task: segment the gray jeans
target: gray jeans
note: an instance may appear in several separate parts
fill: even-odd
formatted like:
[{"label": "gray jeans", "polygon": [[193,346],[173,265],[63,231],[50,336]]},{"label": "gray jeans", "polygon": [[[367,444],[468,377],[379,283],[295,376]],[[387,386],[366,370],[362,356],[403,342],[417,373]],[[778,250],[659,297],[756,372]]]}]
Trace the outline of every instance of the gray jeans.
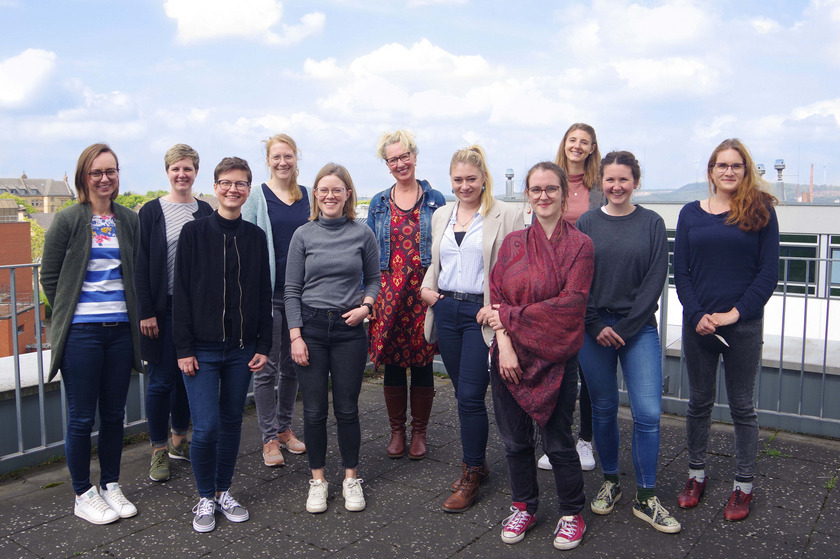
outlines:
[{"label": "gray jeans", "polygon": [[762,332],[763,324],[761,318],[751,320],[739,321],[729,326],[718,328],[717,333],[727,340],[729,347],[719,351],[715,350],[683,319],[682,344],[685,355],[690,387],[690,396],[686,424],[690,469],[701,469],[705,467],[707,445],[710,434],[711,414],[715,400],[717,380],[717,368],[720,356],[723,357],[724,375],[728,404],[734,427],[736,462],[736,481],[751,482],[754,476],[758,449],[759,427],[754,405],[755,380],[760,364],[763,341]]},{"label": "gray jeans", "polygon": [[[262,371],[254,374],[254,399],[257,413],[258,425],[263,436],[263,444],[276,437],[277,433],[290,428],[298,389],[298,379],[291,356],[289,331],[286,319],[282,294],[275,294],[273,301],[273,341],[267,364]],[[277,394],[275,397],[275,384],[277,388]]]}]

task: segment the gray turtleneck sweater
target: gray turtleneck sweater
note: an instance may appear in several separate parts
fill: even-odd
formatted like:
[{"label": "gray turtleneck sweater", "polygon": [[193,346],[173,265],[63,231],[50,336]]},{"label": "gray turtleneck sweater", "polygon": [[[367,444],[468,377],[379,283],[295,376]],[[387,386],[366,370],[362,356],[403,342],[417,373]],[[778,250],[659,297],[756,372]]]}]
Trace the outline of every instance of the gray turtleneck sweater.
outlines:
[{"label": "gray turtleneck sweater", "polygon": [[380,289],[379,253],[375,236],[369,227],[343,217],[332,219],[320,217],[298,228],[293,235],[288,251],[284,295],[286,315],[289,328],[302,327],[301,304],[320,309],[334,309],[343,310],[360,306],[365,296],[369,296],[375,299]]}]

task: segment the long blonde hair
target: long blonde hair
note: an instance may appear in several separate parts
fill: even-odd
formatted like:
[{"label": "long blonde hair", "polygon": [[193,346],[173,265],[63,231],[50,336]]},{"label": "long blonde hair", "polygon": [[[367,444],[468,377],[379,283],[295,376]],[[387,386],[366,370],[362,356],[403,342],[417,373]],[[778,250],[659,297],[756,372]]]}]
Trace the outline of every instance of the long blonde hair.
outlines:
[{"label": "long blonde hair", "polygon": [[[285,143],[292,149],[295,154],[297,160],[301,157],[301,153],[297,146],[295,141],[288,135],[284,133],[280,133],[262,141],[265,145],[266,157],[266,163],[270,166],[269,156],[271,147],[278,143]],[[299,174],[299,168],[296,160],[294,174],[291,180],[291,197],[293,202],[302,198],[302,192],[297,182],[297,178]]]},{"label": "long blonde hair", "polygon": [[479,145],[475,144],[463,149],[456,151],[452,157],[450,165],[450,176],[454,166],[459,163],[466,164],[476,167],[482,174],[483,178],[483,190],[481,194],[482,211],[482,215],[487,215],[494,202],[492,190],[493,184],[493,180],[487,165],[485,152]]},{"label": "long blonde hair", "polygon": [[586,188],[590,189],[594,186],[598,185],[599,179],[599,167],[601,159],[596,136],[594,128],[590,125],[583,123],[575,123],[570,126],[564,135],[562,139],[554,162],[561,167],[568,175],[568,163],[565,151],[565,144],[568,137],[573,131],[578,130],[585,132],[590,136],[594,150],[586,159],[584,163],[584,174],[583,183]]}]

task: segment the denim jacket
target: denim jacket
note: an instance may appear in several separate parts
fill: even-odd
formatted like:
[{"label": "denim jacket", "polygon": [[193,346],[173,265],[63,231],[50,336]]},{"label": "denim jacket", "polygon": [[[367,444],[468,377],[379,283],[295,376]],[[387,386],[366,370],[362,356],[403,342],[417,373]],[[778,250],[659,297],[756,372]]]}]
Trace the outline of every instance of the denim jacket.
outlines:
[{"label": "denim jacket", "polygon": [[[380,264],[380,270],[388,270],[390,261],[391,235],[390,223],[391,219],[390,198],[390,188],[374,195],[371,199],[366,223],[373,230],[379,246]],[[428,267],[431,263],[431,222],[432,214],[439,208],[446,204],[445,198],[439,191],[432,189],[428,181],[424,180],[417,181],[422,188],[420,215],[420,246],[421,266]]]}]

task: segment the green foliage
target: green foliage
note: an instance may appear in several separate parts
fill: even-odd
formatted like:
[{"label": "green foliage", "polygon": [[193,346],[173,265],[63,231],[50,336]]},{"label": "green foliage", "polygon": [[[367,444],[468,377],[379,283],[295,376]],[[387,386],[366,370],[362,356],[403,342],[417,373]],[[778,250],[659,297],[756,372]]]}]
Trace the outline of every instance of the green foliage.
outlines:
[{"label": "green foliage", "polygon": [[133,193],[129,191],[124,194],[120,194],[115,200],[115,202],[128,208],[133,210],[136,206],[141,205],[149,201],[145,196],[138,194]]},{"label": "green foliage", "polygon": [[66,201],[65,201],[59,209],[59,211],[69,207],[77,203],[77,199],[71,199]]},{"label": "green foliage", "polygon": [[11,199],[15,201],[19,205],[23,206],[27,214],[36,213],[37,210],[21,197],[17,196],[8,193],[0,194],[0,199]]},{"label": "green foliage", "polygon": [[145,196],[148,200],[152,200],[166,195],[170,192],[166,190],[155,190],[153,191],[148,191]]},{"label": "green foliage", "polygon": [[824,488],[829,490],[830,491],[835,489],[837,485],[838,480],[838,476],[836,474],[834,477],[829,480],[824,484]]},{"label": "green foliage", "polygon": [[30,223],[31,249],[31,262],[40,262],[43,254],[45,233],[45,229],[34,220],[25,216],[24,220]]}]

